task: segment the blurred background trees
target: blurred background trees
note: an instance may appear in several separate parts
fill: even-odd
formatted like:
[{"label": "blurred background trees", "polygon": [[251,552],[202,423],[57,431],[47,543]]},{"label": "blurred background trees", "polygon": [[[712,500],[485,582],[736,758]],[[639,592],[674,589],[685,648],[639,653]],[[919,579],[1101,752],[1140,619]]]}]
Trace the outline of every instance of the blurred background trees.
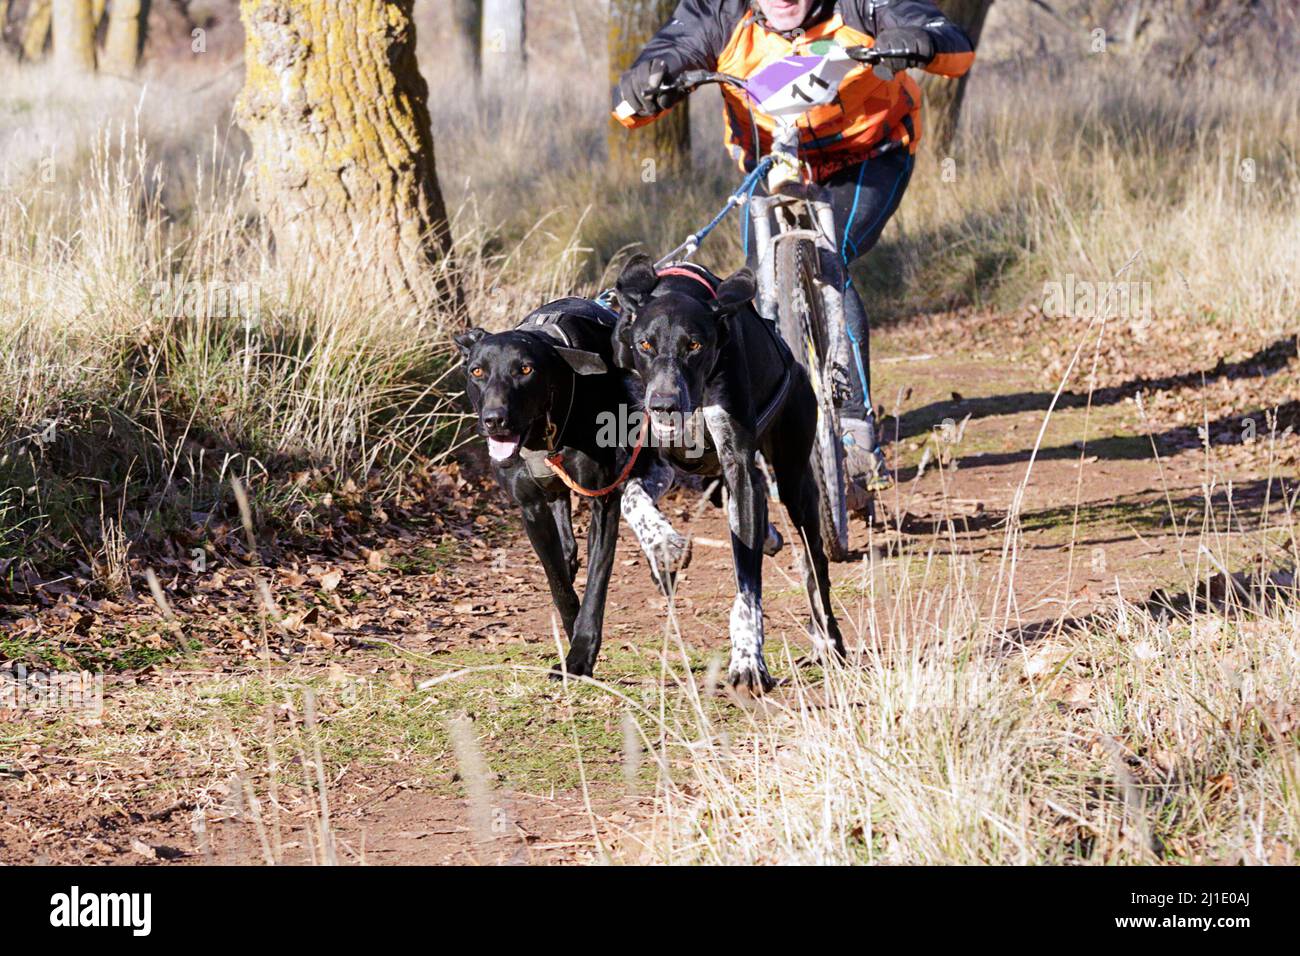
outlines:
[{"label": "blurred background trees", "polygon": [[480,65],[483,87],[490,95],[501,96],[515,95],[521,91],[527,79],[525,0],[479,0],[481,7],[480,40]]},{"label": "blurred background trees", "polygon": [[[1097,55],[1101,43],[1106,54],[1139,61],[1147,69],[1180,77],[1199,71],[1270,70],[1292,65],[1300,54],[1300,5],[1291,0],[998,0],[937,0],[949,16],[982,36],[977,71],[1017,64],[1063,68]],[[605,87],[642,37],[668,18],[676,0],[416,0],[412,16],[432,42],[422,69],[440,73],[444,61],[462,62],[461,77],[483,77],[491,96],[518,96],[529,72],[578,86]],[[53,51],[52,26],[58,6],[70,31],[68,55],[83,70],[88,62],[84,37],[88,10],[102,70],[128,74],[139,60],[170,66],[199,54],[208,54],[210,69],[243,51],[236,0],[0,0],[0,47],[30,63]],[[929,127],[941,142],[952,134],[942,129],[943,117],[960,104],[964,85],[925,80],[934,116]]]},{"label": "blurred background trees", "polygon": [[[697,227],[733,182],[735,170],[720,146],[721,111],[716,90],[703,90],[655,124],[630,134],[607,119],[610,87],[649,35],[670,16],[675,0],[417,0],[391,4],[416,24],[420,47],[404,63],[431,85],[430,118],[419,120],[422,135],[439,143],[445,194],[454,206],[467,202],[486,227],[565,251],[558,261],[600,272],[630,243],[656,244]],[[1268,83],[1285,76],[1300,54],[1300,5],[1284,0],[938,0],[949,14],[979,36],[979,56],[968,80],[954,82],[922,76],[927,103],[924,131],[925,154],[976,159],[971,132],[996,114],[1029,112],[1050,101],[1059,115],[1067,105],[1159,86],[1205,104],[1206,96],[1177,84]],[[88,68],[114,77],[98,88],[78,83],[73,101],[92,111],[97,97],[120,96],[135,103],[140,89],[175,91],[177,108],[201,94],[210,105],[195,126],[220,132],[232,156],[249,148],[242,131],[228,120],[243,78],[244,33],[236,0],[0,0],[0,42],[19,71],[48,60],[48,70],[84,77]],[[392,164],[399,179],[424,151],[423,142],[407,141]],[[652,202],[649,191],[625,186],[651,180],[673,183],[673,202]],[[409,208],[423,226],[438,220],[431,188]],[[77,126],[55,123],[48,136],[75,139]],[[56,10],[71,38],[61,45],[52,36]],[[1141,119],[1143,108],[1111,104],[1125,116]],[[193,149],[178,140],[167,155],[180,158]],[[85,44],[87,9],[98,49]],[[35,87],[48,84],[50,75],[32,67]],[[1203,107],[1195,126],[1209,125],[1212,111]],[[29,137],[31,155],[52,150]],[[568,247],[595,250],[588,259]]]},{"label": "blurred background trees", "polygon": [[129,75],[135,71],[144,37],[142,18],[144,0],[112,0],[102,58],[102,68],[109,72],[121,75]]},{"label": "blurred background trees", "polygon": [[95,67],[95,24],[92,0],[53,0],[52,27],[54,55],[58,66],[63,72],[92,72]]},{"label": "blurred background trees", "polygon": [[22,28],[21,50],[25,58],[30,61],[38,59],[44,52],[50,34],[52,14],[52,0],[30,0]]},{"label": "blurred background trees", "polygon": [[1000,0],[992,9],[986,41],[994,44],[993,54],[1064,65],[1103,53],[1139,60],[1154,71],[1180,77],[1195,69],[1240,72],[1257,68],[1275,69],[1294,61],[1300,52],[1300,5],[1293,0]]},{"label": "blurred background trees", "polygon": [[[689,166],[691,153],[689,101],[684,100],[650,126],[631,132],[611,118],[608,124],[608,155],[610,163],[624,175],[656,179],[662,174],[673,175],[682,173]],[[608,32],[608,85],[612,88],[626,69],[630,67],[649,38],[669,20],[677,0],[609,0]]]},{"label": "blurred background trees", "polygon": [[[51,54],[57,56],[52,30],[57,5],[65,4],[69,24],[76,24],[74,36],[81,45],[74,55],[81,69],[85,69],[84,23],[90,19],[93,50],[98,48],[98,68],[119,75],[130,75],[142,59],[152,58],[169,69],[196,53],[215,53],[211,65],[243,50],[238,24],[238,0],[0,0],[0,50],[31,64]],[[215,34],[216,44],[209,43],[209,34]]]},{"label": "blurred background trees", "polygon": [[466,76],[471,78],[476,90],[481,73],[482,52],[481,45],[482,0],[451,0],[452,14],[450,29],[458,63]]},{"label": "blurred background trees", "polygon": [[[923,136],[930,141],[930,146],[940,154],[945,154],[950,147],[957,128],[963,98],[970,73],[959,78],[948,78],[926,73],[921,85],[924,97]],[[994,0],[937,0],[937,4],[947,17],[965,30],[978,51],[984,23]]]}]

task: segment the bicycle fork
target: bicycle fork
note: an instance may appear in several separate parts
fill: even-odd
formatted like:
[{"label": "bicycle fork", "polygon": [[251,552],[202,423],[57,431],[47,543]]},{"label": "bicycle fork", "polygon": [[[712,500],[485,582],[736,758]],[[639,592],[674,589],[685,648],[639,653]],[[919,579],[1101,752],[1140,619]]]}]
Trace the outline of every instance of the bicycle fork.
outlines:
[{"label": "bicycle fork", "polygon": [[848,338],[845,332],[843,288],[844,267],[837,243],[833,211],[829,202],[818,199],[777,195],[751,197],[748,201],[748,215],[757,253],[757,278],[759,290],[756,305],[760,315],[776,324],[778,292],[776,287],[775,268],[778,246],[783,242],[803,238],[812,240],[817,250],[821,313],[825,321],[832,363],[850,371],[853,367]]}]

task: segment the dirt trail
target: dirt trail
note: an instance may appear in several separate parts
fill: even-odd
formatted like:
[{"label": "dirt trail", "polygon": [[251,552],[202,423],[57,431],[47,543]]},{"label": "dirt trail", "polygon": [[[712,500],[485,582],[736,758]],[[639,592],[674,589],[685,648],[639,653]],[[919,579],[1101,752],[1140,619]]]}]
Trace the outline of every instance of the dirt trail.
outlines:
[{"label": "dirt trail", "polygon": [[[1024,318],[958,315],[875,335],[876,400],[898,416],[886,421],[900,484],[885,499],[886,530],[855,522],[852,545],[876,557],[832,567],[840,614],[850,646],[873,640],[864,576],[898,561],[917,561],[931,552],[964,554],[977,595],[991,603],[1006,540],[1006,516],[1023,484],[1012,623],[1021,626],[1086,615],[1120,595],[1141,601],[1157,586],[1186,583],[1203,530],[1230,561],[1249,559],[1240,535],[1295,494],[1296,435],[1268,436],[1296,423],[1300,376],[1294,341],[1219,334],[1101,355],[1095,393],[1067,390],[1039,435],[1071,345],[1024,335]],[[271,648],[278,666],[332,686],[355,679],[397,689],[412,722],[372,731],[388,750],[381,758],[345,738],[327,784],[340,860],[376,862],[573,862],[593,859],[596,833],[615,843],[625,825],[649,812],[648,799],[626,795],[613,754],[586,767],[600,778],[587,792],[536,753],[557,698],[544,683],[486,686],[461,699],[436,687],[427,702],[414,687],[417,679],[468,664],[543,664],[553,657],[550,602],[542,573],[509,513],[462,506],[456,518],[372,543],[372,549],[326,548],[268,570],[278,600],[299,619]],[[169,733],[194,733],[191,717],[178,715],[44,732],[12,714],[0,727],[0,861],[260,862],[265,852],[247,807],[213,801],[221,783],[203,769],[191,736],[170,750]],[[232,571],[217,594],[196,586],[178,606],[203,643],[184,670],[156,667],[106,687],[106,710],[151,686],[184,695],[213,681],[257,675],[259,666],[249,615],[255,589]],[[648,679],[634,667],[659,652],[665,609],[627,529],[620,536],[599,675],[629,686]],[[728,550],[698,543],[675,597],[684,640],[703,657],[726,654],[732,575]],[[476,843],[449,746],[423,737],[454,706],[483,715],[487,757],[501,810],[489,844]],[[788,547],[764,566],[769,646],[802,645],[805,610]],[[15,609],[6,626],[15,634],[60,634],[66,642],[112,624],[113,608],[74,597],[43,610]],[[320,810],[303,788],[287,788],[275,858],[310,860]],[[691,493],[678,491],[665,506],[676,524],[700,539],[726,540],[726,519]],[[492,724],[502,691],[540,705],[513,724]],[[617,736],[617,711],[592,712],[595,733]],[[297,728],[300,715],[275,712],[265,718]],[[141,600],[130,613],[157,623],[156,614]],[[1272,425],[1263,413],[1276,405],[1281,413]]]}]

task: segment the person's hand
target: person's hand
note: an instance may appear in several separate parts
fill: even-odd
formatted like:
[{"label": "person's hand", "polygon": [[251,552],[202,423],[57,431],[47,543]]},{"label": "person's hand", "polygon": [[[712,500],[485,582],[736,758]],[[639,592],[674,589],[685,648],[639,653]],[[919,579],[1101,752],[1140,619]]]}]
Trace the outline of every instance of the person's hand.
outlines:
[{"label": "person's hand", "polygon": [[891,71],[896,73],[914,66],[922,66],[931,62],[935,55],[933,39],[927,31],[920,27],[895,27],[882,30],[875,38],[874,48],[882,57],[880,63]]},{"label": "person's hand", "polygon": [[614,109],[624,102],[630,103],[636,115],[646,117],[653,116],[668,109],[681,99],[684,94],[675,88],[661,89],[665,83],[672,83],[665,62],[657,58],[638,63],[622,75],[615,93]]}]

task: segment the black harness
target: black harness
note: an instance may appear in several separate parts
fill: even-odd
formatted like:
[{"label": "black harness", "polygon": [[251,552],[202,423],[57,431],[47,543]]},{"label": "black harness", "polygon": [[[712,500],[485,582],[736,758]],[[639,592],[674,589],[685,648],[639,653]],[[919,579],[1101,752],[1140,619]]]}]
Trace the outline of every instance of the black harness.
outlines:
[{"label": "black harness", "polygon": [[589,299],[578,297],[565,297],[545,304],[529,314],[516,327],[517,331],[539,332],[554,338],[566,347],[575,347],[571,334],[572,323],[566,320],[594,322],[612,332],[618,316],[609,309]]},{"label": "black harness", "polygon": [[[574,337],[574,323],[595,323],[611,335],[618,317],[612,311],[591,300],[579,297],[565,297],[545,304],[527,315],[516,327],[516,331],[540,334],[554,340],[556,344],[565,348],[579,348]],[[552,420],[550,407],[546,415],[546,448],[532,449],[521,446],[518,452],[528,469],[530,475],[537,484],[549,488],[560,479],[545,461],[560,444],[571,415],[577,387],[577,374],[571,373],[568,407],[561,423],[557,427]]]}]

